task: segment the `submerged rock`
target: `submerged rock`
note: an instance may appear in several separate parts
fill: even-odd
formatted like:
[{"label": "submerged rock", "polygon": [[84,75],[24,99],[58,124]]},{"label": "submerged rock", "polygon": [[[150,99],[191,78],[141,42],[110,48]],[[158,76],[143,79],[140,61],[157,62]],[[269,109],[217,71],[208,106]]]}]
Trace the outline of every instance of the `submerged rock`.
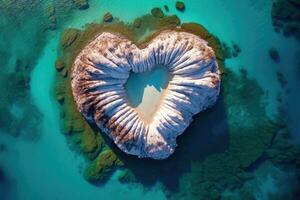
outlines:
[{"label": "submerged rock", "polygon": [[290,164],[292,163],[296,164],[296,159],[299,158],[300,154],[300,150],[299,146],[296,146],[291,143],[289,130],[286,128],[281,128],[277,133],[273,140],[272,145],[268,150],[266,154],[271,161],[275,164],[286,164],[286,163]]},{"label": "submerged rock", "polygon": [[165,20],[166,25],[173,25],[175,27],[180,25],[181,23],[180,19],[175,15],[171,15],[173,16],[170,16],[167,18]]},{"label": "submerged rock", "polygon": [[133,26],[136,28],[140,28],[141,24],[142,24],[142,20],[139,18],[138,18],[134,20]]},{"label": "submerged rock", "polygon": [[241,53],[241,49],[236,43],[232,42],[232,46],[230,46],[227,44],[223,42],[222,45],[222,50],[224,58],[229,58],[236,57]]},{"label": "submerged rock", "polygon": [[235,43],[233,43],[233,49],[235,53],[236,51],[236,54],[239,54],[241,52],[241,48]]},{"label": "submerged rock", "polygon": [[89,8],[89,5],[88,0],[73,0],[76,7],[81,10],[84,10]]},{"label": "submerged rock", "polygon": [[76,40],[79,35],[79,30],[72,28],[65,30],[61,39],[61,46],[64,48],[66,48],[72,45],[75,40]]},{"label": "submerged rock", "polygon": [[47,16],[49,23],[48,21],[48,25],[46,29],[51,30],[55,30],[57,28],[57,24],[56,11],[54,6],[52,5],[50,5],[47,9],[46,16]]},{"label": "submerged rock", "polygon": [[222,45],[222,51],[225,59],[233,57],[232,56],[231,48],[227,45],[227,44],[223,42]]},{"label": "submerged rock", "polygon": [[269,49],[269,55],[271,59],[277,63],[280,62],[280,57],[278,52],[277,49],[273,48]]},{"label": "submerged rock", "polygon": [[155,17],[160,18],[164,17],[164,15],[163,11],[159,8],[154,8],[151,10],[151,14]]},{"label": "submerged rock", "polygon": [[[176,137],[181,134],[189,125],[192,120],[193,115],[208,108],[216,102],[220,88],[220,74],[214,52],[202,38],[190,33],[166,30],[162,32],[149,42],[145,48],[140,49],[125,37],[107,32],[102,33],[93,41],[86,46],[76,58],[72,68],[71,81],[72,89],[75,101],[80,112],[89,122],[94,123],[111,138],[120,149],[129,154],[157,159],[165,159],[174,152],[176,146]],[[156,65],[163,65],[168,68],[169,72],[172,77],[166,90],[164,98],[152,119],[148,121],[144,119],[131,107],[124,89],[124,85],[127,81],[130,72],[140,73],[152,70]]]},{"label": "submerged rock", "polygon": [[300,11],[299,0],[278,0],[273,2],[272,9],[272,19],[273,25],[276,31],[278,32],[282,31],[284,36],[288,37],[289,36],[295,36],[299,41],[300,39]]},{"label": "submerged rock", "polygon": [[107,12],[103,17],[103,21],[106,22],[112,22],[113,18],[112,14],[109,12]]},{"label": "submerged rock", "polygon": [[56,99],[57,99],[58,102],[63,103],[64,101],[64,96],[62,95],[57,95]]},{"label": "submerged rock", "polygon": [[180,1],[177,1],[176,4],[176,9],[183,12],[185,10],[185,6],[184,2]]},{"label": "submerged rock", "polygon": [[169,7],[166,5],[164,5],[164,8],[166,12],[169,12]]},{"label": "submerged rock", "polygon": [[55,68],[59,71],[60,71],[65,68],[65,64],[63,60],[63,59],[60,58],[56,60],[55,64]]},{"label": "submerged rock", "polygon": [[288,82],[285,77],[281,72],[277,72],[276,75],[277,75],[277,79],[279,82],[281,86],[281,87],[285,87],[288,83]]},{"label": "submerged rock", "polygon": [[65,68],[63,68],[60,73],[63,77],[67,77],[68,75],[68,70]]},{"label": "submerged rock", "polygon": [[111,173],[114,166],[122,166],[123,164],[118,160],[116,155],[110,150],[106,150],[98,155],[98,156],[88,167],[85,171],[84,175],[87,180],[93,182],[100,181],[104,179],[109,177],[110,173]]}]

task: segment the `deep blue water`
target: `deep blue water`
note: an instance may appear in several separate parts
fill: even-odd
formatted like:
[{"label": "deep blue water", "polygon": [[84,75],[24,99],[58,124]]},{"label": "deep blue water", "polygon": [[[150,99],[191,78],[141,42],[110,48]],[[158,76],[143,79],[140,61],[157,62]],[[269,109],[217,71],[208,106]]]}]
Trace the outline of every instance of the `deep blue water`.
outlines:
[{"label": "deep blue water", "polygon": [[[226,60],[226,66],[235,72],[245,68],[250,79],[256,80],[264,92],[267,114],[271,118],[277,115],[279,105],[284,111],[286,120],[292,136],[292,142],[298,145],[300,141],[300,112],[298,104],[300,100],[299,85],[299,68],[299,41],[292,37],[287,38],[275,32],[272,23],[271,15],[272,1],[268,0],[261,1],[253,0],[195,0],[185,1],[186,9],[183,13],[176,10],[174,0],[165,1],[159,0],[139,1],[135,0],[115,0],[89,1],[90,7],[86,10],[80,10],[69,7],[67,2],[65,7],[57,6],[57,24],[58,28],[54,31],[44,31],[46,24],[45,15],[49,4],[58,5],[65,1],[54,0],[41,2],[36,0],[24,1],[0,0],[0,23],[0,91],[2,96],[0,104],[1,112],[9,112],[13,113],[14,118],[1,121],[5,125],[21,121],[17,127],[13,125],[6,129],[0,129],[0,199],[28,199],[32,200],[47,199],[169,199],[172,194],[166,194],[163,181],[152,181],[150,186],[141,183],[135,184],[123,184],[118,181],[118,174],[122,172],[118,169],[107,182],[100,186],[93,185],[84,180],[82,173],[85,160],[71,149],[59,126],[60,117],[58,104],[53,96],[53,87],[55,80],[55,69],[53,65],[57,57],[60,37],[62,30],[67,27],[74,27],[81,28],[84,24],[95,21],[99,22],[103,14],[108,11],[114,16],[126,22],[130,22],[135,18],[150,12],[153,7],[162,7],[167,4],[170,10],[168,14],[175,14],[179,16],[182,22],[197,22],[203,25],[223,42],[230,44],[234,43],[238,44],[242,51],[237,57]],[[269,194],[275,194],[279,191],[287,188],[294,178],[292,174],[286,173],[267,162],[258,166],[253,173],[255,178],[244,184],[251,186],[255,192],[256,199],[270,199]],[[158,92],[163,88],[166,80],[162,73],[153,73],[146,84],[142,77],[133,77],[132,87],[141,84],[142,88],[135,88],[140,95],[133,104],[138,104],[143,94],[143,87],[147,86],[154,86]],[[200,126],[212,127],[216,136],[212,137],[203,134],[201,145],[206,145],[216,151],[221,151],[227,140],[222,137],[217,137],[222,127],[215,127],[205,121]],[[16,86],[8,83],[19,66],[25,66],[21,74],[23,82]],[[269,56],[268,50],[272,47],[277,48],[281,58],[280,63],[275,63]],[[207,153],[200,147],[193,147],[193,151],[204,151],[199,153],[188,152],[189,156],[195,161],[197,156]],[[289,82],[283,88],[277,78],[277,71],[282,73]],[[144,170],[145,176],[152,177],[151,171]],[[234,193],[234,191],[225,190],[223,195]],[[28,94],[22,94],[26,88],[30,90]],[[281,95],[282,101],[278,102],[278,95]],[[177,199],[185,199],[185,196],[175,197]],[[184,168],[184,173],[192,170]],[[223,138],[218,141],[211,141],[217,138]],[[159,81],[162,86],[156,85]],[[169,182],[173,181],[171,177]]]}]

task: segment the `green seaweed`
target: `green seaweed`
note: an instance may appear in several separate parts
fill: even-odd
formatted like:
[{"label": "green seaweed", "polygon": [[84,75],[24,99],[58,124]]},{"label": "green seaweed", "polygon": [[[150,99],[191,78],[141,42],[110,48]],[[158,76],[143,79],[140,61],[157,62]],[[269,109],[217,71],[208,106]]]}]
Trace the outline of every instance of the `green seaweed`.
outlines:
[{"label": "green seaweed", "polygon": [[102,181],[108,178],[111,173],[116,166],[122,166],[123,164],[117,157],[115,153],[113,151],[109,150],[104,150],[106,151],[101,152],[98,156],[86,169],[84,173],[84,175],[85,179],[91,182],[97,182]]},{"label": "green seaweed", "polygon": [[76,29],[72,28],[68,28],[70,29],[66,29],[63,33],[63,34],[61,38],[61,44],[62,48],[66,48],[71,46],[75,41],[78,37],[80,33],[80,31]]},{"label": "green seaweed", "polygon": [[294,145],[291,140],[289,131],[285,126],[284,128],[277,132],[277,133],[273,140],[272,145],[267,151],[267,155],[270,160],[276,165],[281,164],[288,164],[297,166],[297,164],[300,160],[300,147]]},{"label": "green seaweed", "polygon": [[164,13],[163,13],[162,9],[155,7],[157,8],[153,8],[151,11],[151,13],[154,17],[159,18],[163,18],[164,17]]},{"label": "green seaweed", "polygon": [[122,171],[118,176],[118,180],[122,183],[130,183],[137,182],[137,180],[133,173],[130,170],[126,169]]}]

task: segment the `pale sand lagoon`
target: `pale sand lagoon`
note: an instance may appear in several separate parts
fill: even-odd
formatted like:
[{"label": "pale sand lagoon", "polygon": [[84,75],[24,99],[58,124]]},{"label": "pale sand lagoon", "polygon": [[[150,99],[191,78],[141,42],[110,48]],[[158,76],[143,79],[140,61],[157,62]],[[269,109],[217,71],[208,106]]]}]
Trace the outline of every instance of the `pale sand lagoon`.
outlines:
[{"label": "pale sand lagoon", "polygon": [[159,107],[160,103],[164,96],[166,88],[167,88],[170,78],[169,74],[167,70],[164,66],[157,66],[151,71],[138,74],[131,72],[130,76],[125,86],[128,96],[129,100],[131,104],[138,112],[143,119],[150,122],[152,118]]}]

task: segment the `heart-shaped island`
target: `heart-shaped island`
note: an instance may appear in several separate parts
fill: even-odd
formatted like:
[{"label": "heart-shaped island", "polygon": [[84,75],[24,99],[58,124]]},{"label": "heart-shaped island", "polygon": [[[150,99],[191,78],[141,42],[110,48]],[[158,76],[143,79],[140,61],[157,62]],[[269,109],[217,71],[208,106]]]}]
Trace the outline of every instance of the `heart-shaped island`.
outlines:
[{"label": "heart-shaped island", "polygon": [[[99,35],[83,49],[75,59],[71,73],[71,84],[75,101],[80,112],[90,123],[94,123],[113,140],[116,145],[124,152],[141,157],[150,157],[156,159],[165,159],[174,152],[176,145],[176,137],[185,131],[191,122],[194,115],[215,104],[220,90],[220,74],[214,52],[207,42],[194,34],[175,30],[164,30],[155,36],[152,40],[139,46],[130,41],[122,35],[108,32],[104,32]],[[136,109],[131,106],[125,88],[130,72],[139,73],[150,71],[158,66],[164,66],[168,71],[170,78],[159,106],[151,119],[144,119]]]}]

